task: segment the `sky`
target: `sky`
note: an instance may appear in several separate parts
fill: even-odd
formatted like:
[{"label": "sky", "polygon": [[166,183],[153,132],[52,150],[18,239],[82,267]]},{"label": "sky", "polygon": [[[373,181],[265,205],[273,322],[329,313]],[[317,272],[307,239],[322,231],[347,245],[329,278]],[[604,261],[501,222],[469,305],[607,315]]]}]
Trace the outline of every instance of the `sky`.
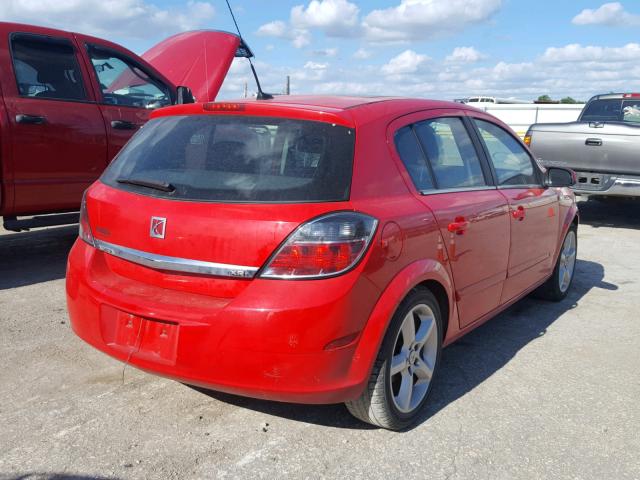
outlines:
[{"label": "sky", "polygon": [[[450,99],[482,94],[499,97],[532,100],[543,94],[557,99],[567,96],[582,100],[599,93],[640,90],[640,2],[636,0],[618,2],[542,0],[294,0],[230,0],[245,39],[255,54],[255,64],[265,91],[282,94],[287,74],[291,79],[291,93],[381,95]],[[94,35],[114,41],[141,54],[162,39],[180,31],[202,28],[235,31],[224,0],[0,0],[0,20],[50,26]],[[235,59],[218,98],[241,97],[246,82],[250,93],[256,90],[246,59]]]}]

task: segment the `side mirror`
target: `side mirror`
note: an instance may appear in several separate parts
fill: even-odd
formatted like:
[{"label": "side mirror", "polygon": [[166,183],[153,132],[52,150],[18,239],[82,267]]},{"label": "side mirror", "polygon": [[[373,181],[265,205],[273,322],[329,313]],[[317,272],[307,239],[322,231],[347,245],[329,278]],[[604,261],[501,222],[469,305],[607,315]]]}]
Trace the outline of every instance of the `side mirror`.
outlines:
[{"label": "side mirror", "polygon": [[184,104],[195,103],[195,99],[192,92],[188,87],[184,86],[178,86],[176,90],[176,104]]},{"label": "side mirror", "polygon": [[573,170],[557,167],[548,167],[546,172],[545,181],[545,185],[548,187],[570,187],[576,184],[577,178],[575,173]]}]

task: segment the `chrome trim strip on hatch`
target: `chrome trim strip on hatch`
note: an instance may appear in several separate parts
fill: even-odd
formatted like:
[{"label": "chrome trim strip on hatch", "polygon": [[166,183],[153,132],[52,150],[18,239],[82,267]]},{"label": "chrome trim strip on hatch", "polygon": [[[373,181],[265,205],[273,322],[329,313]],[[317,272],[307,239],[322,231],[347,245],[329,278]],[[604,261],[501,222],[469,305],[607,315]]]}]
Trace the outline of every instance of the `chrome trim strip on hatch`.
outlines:
[{"label": "chrome trim strip on hatch", "polygon": [[210,262],[176,257],[165,256],[142,251],[113,244],[101,240],[95,239],[95,247],[99,250],[108,254],[145,266],[155,269],[208,275],[237,278],[253,278],[258,270],[258,267],[243,266]]}]

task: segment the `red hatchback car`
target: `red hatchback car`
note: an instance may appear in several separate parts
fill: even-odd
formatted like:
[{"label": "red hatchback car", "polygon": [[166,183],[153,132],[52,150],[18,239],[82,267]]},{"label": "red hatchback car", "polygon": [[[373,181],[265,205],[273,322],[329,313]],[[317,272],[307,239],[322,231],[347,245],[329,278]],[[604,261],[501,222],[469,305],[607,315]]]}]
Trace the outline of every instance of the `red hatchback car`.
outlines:
[{"label": "red hatchback car", "polygon": [[236,394],[288,402],[319,403],[345,402],[351,413],[362,420],[393,430],[410,425],[428,398],[443,348],[534,290],[552,300],[564,299],[572,282],[576,257],[578,216],[574,197],[568,188],[575,180],[571,171],[557,168],[542,169],[519,139],[495,117],[459,104],[415,99],[291,96],[268,100],[184,105],[159,110],[125,147],[100,180],[85,192],[79,237],[69,256],[67,278],[68,306],[73,329],[82,339],[105,353],[145,370],[184,382]]}]

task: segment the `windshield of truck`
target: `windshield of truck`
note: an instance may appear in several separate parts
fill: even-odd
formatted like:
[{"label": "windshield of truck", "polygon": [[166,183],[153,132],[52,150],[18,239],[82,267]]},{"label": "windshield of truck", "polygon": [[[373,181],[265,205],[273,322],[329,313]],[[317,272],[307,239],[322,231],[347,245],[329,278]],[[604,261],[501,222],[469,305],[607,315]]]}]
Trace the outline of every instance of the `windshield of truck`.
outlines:
[{"label": "windshield of truck", "polygon": [[306,202],[343,201],[348,199],[352,173],[355,130],[328,123],[279,118],[230,115],[193,115],[165,117],[152,120],[143,127],[124,148],[100,179],[105,183],[117,188],[155,196],[187,200],[234,202]]},{"label": "windshield of truck", "polygon": [[615,121],[621,121],[635,123],[640,123],[640,100],[606,99],[594,100],[587,105],[581,117],[581,121],[590,122]]}]

